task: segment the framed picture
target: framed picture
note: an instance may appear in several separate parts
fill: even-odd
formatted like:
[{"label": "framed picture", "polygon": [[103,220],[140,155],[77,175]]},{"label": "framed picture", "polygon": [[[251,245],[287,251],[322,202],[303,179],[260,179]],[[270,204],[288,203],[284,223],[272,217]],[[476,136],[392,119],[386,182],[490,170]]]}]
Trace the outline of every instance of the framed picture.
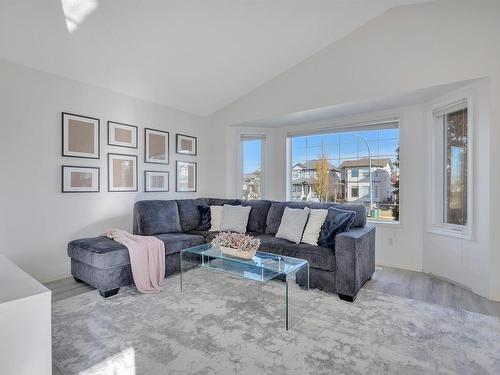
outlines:
[{"label": "framed picture", "polygon": [[145,128],[145,163],[169,164],[169,132]]},{"label": "framed picture", "polygon": [[145,171],[145,192],[169,192],[169,172],[161,171]]},{"label": "framed picture", "polygon": [[176,192],[197,192],[197,162],[176,161]]},{"label": "framed picture", "polygon": [[96,159],[100,159],[100,119],[63,112],[62,115],[62,156],[67,157],[89,158]]},{"label": "framed picture", "polygon": [[137,166],[137,156],[133,155],[118,154],[108,153],[108,192],[131,192],[138,191]]},{"label": "framed picture", "polygon": [[62,193],[83,193],[100,192],[100,167],[69,166],[62,165]]},{"label": "framed picture", "polygon": [[108,145],[112,146],[132,148],[138,149],[138,128],[137,126],[120,123],[116,122],[108,121]]},{"label": "framed picture", "polygon": [[188,155],[197,155],[197,138],[195,137],[185,135],[181,134],[176,134],[176,153]]}]

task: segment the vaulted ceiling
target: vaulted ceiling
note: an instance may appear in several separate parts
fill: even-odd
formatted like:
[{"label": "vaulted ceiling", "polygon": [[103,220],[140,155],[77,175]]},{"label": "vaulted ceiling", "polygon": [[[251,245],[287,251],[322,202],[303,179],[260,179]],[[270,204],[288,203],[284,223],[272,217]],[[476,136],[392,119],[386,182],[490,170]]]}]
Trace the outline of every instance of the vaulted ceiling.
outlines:
[{"label": "vaulted ceiling", "polygon": [[105,0],[0,0],[0,58],[83,82],[92,84],[203,116],[208,116],[359,27],[392,7],[422,2],[427,0],[199,0],[151,0],[147,1],[131,0],[111,1]]}]

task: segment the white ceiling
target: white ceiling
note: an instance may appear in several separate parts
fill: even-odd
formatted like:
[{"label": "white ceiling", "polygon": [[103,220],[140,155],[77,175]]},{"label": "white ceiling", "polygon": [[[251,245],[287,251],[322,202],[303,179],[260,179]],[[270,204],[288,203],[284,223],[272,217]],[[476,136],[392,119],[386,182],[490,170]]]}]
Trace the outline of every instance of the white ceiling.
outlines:
[{"label": "white ceiling", "polygon": [[0,58],[172,107],[203,116],[207,116],[220,109],[394,6],[423,2],[428,0],[228,0],[151,0],[147,1],[133,0],[0,0]]}]

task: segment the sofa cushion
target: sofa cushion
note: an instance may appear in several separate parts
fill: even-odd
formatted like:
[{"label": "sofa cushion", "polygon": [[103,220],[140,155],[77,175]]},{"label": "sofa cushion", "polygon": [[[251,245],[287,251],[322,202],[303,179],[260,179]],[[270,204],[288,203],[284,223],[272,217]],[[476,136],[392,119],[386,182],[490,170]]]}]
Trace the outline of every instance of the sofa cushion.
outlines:
[{"label": "sofa cushion", "polygon": [[183,233],[169,233],[165,234],[161,234],[154,236],[163,241],[165,245],[165,251],[166,255],[169,255],[177,253],[186,248],[200,245],[205,243],[205,240],[203,236]]},{"label": "sofa cushion", "polygon": [[259,251],[272,253],[282,255],[284,247],[292,243],[288,240],[276,238],[272,235],[268,234],[259,234],[254,236],[254,237],[259,239],[261,242],[259,249]]},{"label": "sofa cushion", "polygon": [[223,206],[210,206],[210,210],[211,224],[209,231],[215,232],[216,231],[220,231],[220,229],[222,221],[223,210]]},{"label": "sofa cushion", "polygon": [[[123,266],[130,264],[130,259],[127,247],[104,236],[88,238],[71,241],[68,246],[68,255],[73,258],[79,261],[101,269]],[[177,253],[182,249],[203,244],[205,241],[204,237],[200,235],[196,235],[180,233],[168,233],[154,236],[164,242],[166,255]]]},{"label": "sofa cushion", "polygon": [[208,206],[208,199],[204,198],[198,198],[196,199],[186,199],[176,200],[177,204],[179,213],[181,227],[183,232],[186,232],[197,228],[200,222],[200,212],[198,206]]},{"label": "sofa cushion", "polygon": [[246,233],[251,207],[238,205],[239,206],[227,205],[226,203],[223,207],[222,219],[220,229],[222,231],[227,231],[241,233]]},{"label": "sofa cushion", "polygon": [[324,223],[328,214],[328,210],[324,209],[311,209],[309,216],[302,238],[301,242],[311,245],[316,246],[318,245],[318,240]]},{"label": "sofa cushion", "polygon": [[280,225],[283,214],[286,207],[295,208],[303,208],[307,206],[301,202],[272,202],[268,214],[266,222],[266,234],[271,234],[275,235],[277,232]]},{"label": "sofa cushion", "polygon": [[206,205],[199,205],[198,208],[200,216],[200,220],[198,226],[194,229],[197,230],[203,231],[207,231],[210,229],[211,225],[211,210],[210,206]]},{"label": "sofa cushion", "polygon": [[335,262],[334,249],[320,246],[315,246],[303,243],[299,244],[294,244],[292,243],[284,247],[283,255],[303,259],[308,261],[311,268],[320,269],[326,271],[335,271]]},{"label": "sofa cushion", "polygon": [[203,236],[205,240],[205,243],[210,243],[213,239],[219,232],[215,232],[199,230],[191,230],[193,231],[189,231],[188,234],[199,235]]},{"label": "sofa cushion", "polygon": [[347,204],[325,203],[297,202],[272,202],[268,215],[266,223],[266,234],[276,234],[281,221],[281,220],[285,207],[296,208],[302,208],[307,207],[313,209],[327,209],[331,207],[343,210],[356,212],[356,217],[351,227],[364,227],[366,224],[366,207],[361,204]]},{"label": "sofa cushion", "polygon": [[134,209],[134,218],[137,224],[134,229],[134,234],[145,235],[149,235],[180,232],[182,231],[177,203],[175,200],[148,200],[136,202]]},{"label": "sofa cushion", "polygon": [[300,244],[302,237],[308,218],[310,212],[309,208],[298,209],[294,209],[286,207],[284,211],[280,225],[276,234],[276,238],[286,239],[293,242]]},{"label": "sofa cushion", "polygon": [[351,226],[354,221],[356,214],[352,211],[346,211],[330,207],[325,221],[322,228],[318,241],[318,245],[327,247],[334,248],[335,244],[335,238],[338,234],[349,230]]},{"label": "sofa cushion", "polygon": [[247,231],[252,232],[265,233],[266,229],[266,223],[269,210],[271,206],[271,202],[266,200],[241,200],[241,206],[250,206],[251,208],[247,227]]},{"label": "sofa cushion", "polygon": [[212,198],[208,198],[208,205],[211,206],[222,206],[226,204],[233,205],[240,205],[240,203],[238,199],[228,199]]}]

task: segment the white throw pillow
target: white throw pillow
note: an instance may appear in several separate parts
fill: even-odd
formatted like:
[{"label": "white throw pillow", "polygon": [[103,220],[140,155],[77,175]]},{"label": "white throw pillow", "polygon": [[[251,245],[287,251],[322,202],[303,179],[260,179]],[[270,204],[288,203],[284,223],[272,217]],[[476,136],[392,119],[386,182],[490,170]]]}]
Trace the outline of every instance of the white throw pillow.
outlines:
[{"label": "white throw pillow", "polygon": [[300,243],[310,210],[309,208],[299,209],[293,209],[286,207],[283,214],[280,225],[276,234],[274,237],[288,240],[298,244]]},{"label": "white throw pillow", "polygon": [[328,213],[328,209],[311,209],[309,216],[302,238],[302,242],[314,246],[318,246],[318,241],[321,231],[323,225],[326,219]]},{"label": "white throw pillow", "polygon": [[223,206],[210,206],[211,218],[211,227],[208,231],[220,231],[222,219],[223,210]]},{"label": "white throw pillow", "polygon": [[251,210],[251,206],[234,206],[225,204],[223,207],[222,216],[222,221],[220,227],[220,231],[226,231],[242,233],[246,233],[250,210]]}]

